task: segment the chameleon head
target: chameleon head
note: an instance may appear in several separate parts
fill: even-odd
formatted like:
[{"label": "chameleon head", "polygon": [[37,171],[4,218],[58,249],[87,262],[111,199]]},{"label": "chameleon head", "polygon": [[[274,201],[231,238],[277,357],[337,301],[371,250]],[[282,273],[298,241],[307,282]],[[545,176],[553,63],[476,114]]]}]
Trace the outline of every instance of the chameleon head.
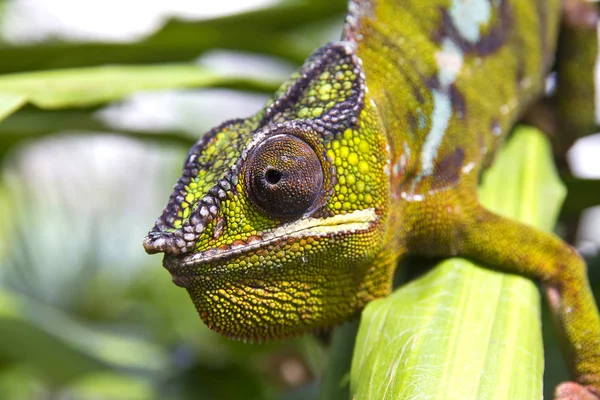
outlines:
[{"label": "chameleon head", "polygon": [[348,318],[370,300],[389,292],[389,272],[377,264],[383,252],[389,185],[386,169],[386,142],[378,127],[373,108],[364,105],[364,86],[359,64],[345,45],[332,43],[316,53],[293,80],[285,84],[268,107],[253,118],[228,122],[208,132],[190,151],[183,172],[161,217],[143,242],[147,253],[165,252],[163,264],[172,275],[175,283],[187,289],[201,317],[209,327],[229,337],[255,339],[285,337],[330,326]]}]

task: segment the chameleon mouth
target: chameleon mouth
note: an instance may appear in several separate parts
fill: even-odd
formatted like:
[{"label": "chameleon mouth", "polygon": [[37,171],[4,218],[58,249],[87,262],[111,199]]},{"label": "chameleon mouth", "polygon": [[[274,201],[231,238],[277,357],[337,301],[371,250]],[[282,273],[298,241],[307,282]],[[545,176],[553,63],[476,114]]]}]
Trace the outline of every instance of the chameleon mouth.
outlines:
[{"label": "chameleon mouth", "polygon": [[[174,275],[198,275],[197,266],[225,260],[247,252],[259,249],[275,243],[292,239],[300,239],[310,237],[327,237],[342,233],[351,233],[369,230],[379,217],[373,208],[359,210],[346,214],[325,218],[306,218],[283,225],[271,231],[266,232],[259,236],[253,236],[245,242],[240,242],[198,253],[182,255],[165,255],[162,265]],[[213,273],[226,272],[228,265],[222,265]]]}]

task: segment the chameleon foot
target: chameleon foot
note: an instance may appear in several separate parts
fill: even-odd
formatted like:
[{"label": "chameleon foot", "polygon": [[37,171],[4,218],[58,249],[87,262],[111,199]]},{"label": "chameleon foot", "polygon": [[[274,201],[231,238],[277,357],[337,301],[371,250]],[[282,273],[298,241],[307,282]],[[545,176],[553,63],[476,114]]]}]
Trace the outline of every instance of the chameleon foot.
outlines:
[{"label": "chameleon foot", "polygon": [[599,397],[589,391],[583,386],[577,383],[573,382],[564,382],[558,386],[555,390],[555,400],[599,400]]},{"label": "chameleon foot", "polygon": [[566,0],[563,4],[563,22],[569,27],[575,29],[596,29],[596,27],[600,18],[600,14],[596,5],[596,4],[588,1],[576,0]]}]

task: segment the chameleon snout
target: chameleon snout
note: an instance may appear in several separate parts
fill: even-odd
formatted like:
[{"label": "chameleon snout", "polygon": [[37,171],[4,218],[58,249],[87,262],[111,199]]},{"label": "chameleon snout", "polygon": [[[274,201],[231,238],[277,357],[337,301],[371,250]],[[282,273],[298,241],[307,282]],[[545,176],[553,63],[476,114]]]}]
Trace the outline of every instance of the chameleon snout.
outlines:
[{"label": "chameleon snout", "polygon": [[153,254],[160,253],[171,254],[176,255],[181,253],[180,248],[183,246],[178,246],[178,244],[183,244],[185,247],[185,243],[182,238],[179,240],[183,243],[178,243],[177,239],[174,235],[170,233],[156,232],[152,232],[144,238],[143,242],[143,246],[147,254]]}]

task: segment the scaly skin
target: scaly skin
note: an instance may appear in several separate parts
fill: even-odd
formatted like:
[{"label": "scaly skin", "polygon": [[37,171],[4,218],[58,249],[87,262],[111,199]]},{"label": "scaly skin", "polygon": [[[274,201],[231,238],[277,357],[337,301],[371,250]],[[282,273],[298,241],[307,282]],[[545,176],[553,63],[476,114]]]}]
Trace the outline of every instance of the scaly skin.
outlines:
[{"label": "scaly skin", "polygon": [[478,204],[476,188],[480,172],[489,163],[512,125],[542,93],[555,50],[560,12],[559,0],[390,1],[351,0],[343,41],[326,45],[308,59],[300,71],[281,87],[267,107],[251,118],[226,122],[203,136],[191,149],[180,178],[163,213],[143,244],[148,253],[165,252],[164,265],[171,273],[175,283],[187,289],[202,319],[210,328],[229,337],[253,339],[278,338],[326,328],[349,318],[368,302],[390,292],[393,272],[400,258],[408,253],[435,256],[466,256],[543,282],[576,384],[571,383],[557,391],[558,398],[582,399],[600,393],[600,321],[581,258],[559,238],[493,214]]}]

